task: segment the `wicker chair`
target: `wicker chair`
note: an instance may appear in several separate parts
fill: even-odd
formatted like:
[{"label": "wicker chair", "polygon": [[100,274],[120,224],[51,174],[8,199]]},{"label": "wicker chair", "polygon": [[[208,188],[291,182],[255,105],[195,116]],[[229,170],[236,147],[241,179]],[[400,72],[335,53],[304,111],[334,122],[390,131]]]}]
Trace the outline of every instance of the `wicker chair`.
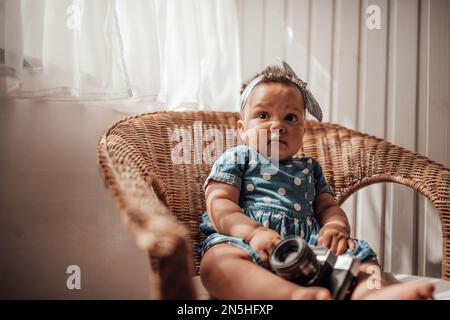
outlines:
[{"label": "wicker chair", "polygon": [[[104,133],[98,144],[98,166],[106,188],[110,191],[124,221],[135,238],[139,247],[148,252],[152,268],[151,299],[194,299],[199,296],[193,284],[192,276],[198,275],[199,259],[195,249],[203,238],[198,228],[205,205],[202,185],[212,165],[202,161],[193,161],[201,155],[201,146],[187,140],[185,156],[192,160],[192,164],[178,164],[171,162],[171,152],[178,141],[171,141],[171,133],[178,129],[184,129],[190,139],[208,129],[218,129],[224,136],[227,129],[235,129],[238,114],[222,112],[158,112],[129,117],[115,124]],[[307,121],[303,152],[319,160],[328,182],[334,188],[339,205],[359,189],[371,184],[383,182],[394,182],[408,186],[430,199],[437,210],[441,222],[443,238],[443,256],[441,274],[442,279],[450,279],[450,170],[428,158],[396,146],[386,141],[335,124]]]}]

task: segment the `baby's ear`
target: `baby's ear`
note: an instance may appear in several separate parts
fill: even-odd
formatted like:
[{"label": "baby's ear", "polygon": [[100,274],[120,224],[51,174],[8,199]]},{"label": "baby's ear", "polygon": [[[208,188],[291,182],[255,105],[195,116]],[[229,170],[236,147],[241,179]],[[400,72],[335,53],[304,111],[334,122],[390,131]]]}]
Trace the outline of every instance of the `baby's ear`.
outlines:
[{"label": "baby's ear", "polygon": [[244,130],[245,132],[245,125],[243,120],[241,119],[237,121],[237,128],[241,134]]},{"label": "baby's ear", "polygon": [[238,120],[237,123],[237,128],[239,132],[241,140],[244,141],[245,141],[246,136],[245,131],[245,125],[243,121],[244,120]]}]

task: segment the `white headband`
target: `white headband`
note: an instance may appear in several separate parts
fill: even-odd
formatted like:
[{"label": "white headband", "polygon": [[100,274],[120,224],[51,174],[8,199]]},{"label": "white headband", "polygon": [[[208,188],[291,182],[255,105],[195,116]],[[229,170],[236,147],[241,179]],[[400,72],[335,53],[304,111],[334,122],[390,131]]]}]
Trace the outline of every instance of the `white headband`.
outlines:
[{"label": "white headband", "polygon": [[[292,78],[288,79],[293,83],[299,88],[303,95],[305,106],[308,112],[319,121],[322,121],[323,116],[322,111],[319,105],[315,99],[312,94],[307,88],[307,83],[301,80],[287,63],[283,61],[278,58],[277,60],[286,71],[292,75]],[[242,112],[245,106],[249,96],[254,87],[266,78],[264,75],[260,75],[249,83],[245,88],[242,93],[240,99],[240,111]]]}]

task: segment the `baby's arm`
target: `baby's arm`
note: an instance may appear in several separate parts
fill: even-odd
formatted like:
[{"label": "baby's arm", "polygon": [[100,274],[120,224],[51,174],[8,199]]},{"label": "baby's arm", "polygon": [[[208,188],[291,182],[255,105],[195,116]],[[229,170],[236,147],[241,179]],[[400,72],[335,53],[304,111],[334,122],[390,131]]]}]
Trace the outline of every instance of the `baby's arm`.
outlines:
[{"label": "baby's arm", "polygon": [[219,233],[232,236],[244,238],[260,225],[258,223],[242,213],[242,211],[238,204],[239,201],[240,191],[237,187],[227,184],[218,182],[211,180],[208,184],[205,194],[206,196],[206,206],[209,217],[214,227]]},{"label": "baby's arm", "polygon": [[314,209],[318,220],[321,226],[318,242],[319,245],[324,245],[337,254],[341,254],[345,252],[348,246],[353,250],[356,246],[350,238],[350,226],[344,211],[340,208],[330,193],[323,192],[317,195],[314,201]]},{"label": "baby's arm", "polygon": [[260,226],[256,221],[243,214],[242,209],[238,206],[239,201],[240,191],[237,187],[227,184],[218,182],[211,180],[206,189],[206,206],[209,217],[215,229],[220,233],[226,235],[243,238],[254,250],[258,252],[262,260],[266,262],[274,245],[280,241],[281,237],[278,233],[271,229]]}]

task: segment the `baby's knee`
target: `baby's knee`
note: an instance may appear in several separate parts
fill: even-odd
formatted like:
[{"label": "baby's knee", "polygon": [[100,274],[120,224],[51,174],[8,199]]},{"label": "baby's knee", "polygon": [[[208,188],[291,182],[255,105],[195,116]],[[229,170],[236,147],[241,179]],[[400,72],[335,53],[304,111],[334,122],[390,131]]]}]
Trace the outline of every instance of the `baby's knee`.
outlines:
[{"label": "baby's knee", "polygon": [[213,279],[215,281],[219,277],[223,277],[233,266],[241,260],[251,260],[250,258],[244,251],[229,244],[224,243],[215,245],[208,250],[206,252],[202,258],[200,264],[200,276],[203,282]]}]

